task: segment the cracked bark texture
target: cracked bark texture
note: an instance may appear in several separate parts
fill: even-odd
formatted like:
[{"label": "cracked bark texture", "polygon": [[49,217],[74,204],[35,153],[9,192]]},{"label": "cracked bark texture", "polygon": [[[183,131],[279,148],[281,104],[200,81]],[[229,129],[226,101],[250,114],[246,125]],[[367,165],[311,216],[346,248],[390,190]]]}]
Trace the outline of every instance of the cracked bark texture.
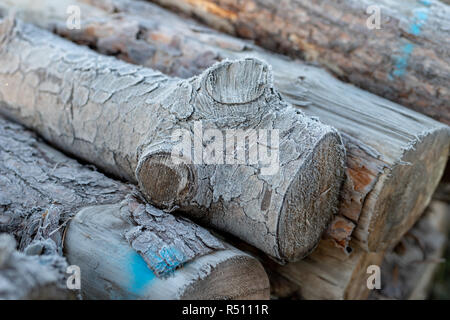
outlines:
[{"label": "cracked bark texture", "polygon": [[[60,255],[63,251],[69,263],[81,267],[82,293],[85,298],[158,298],[163,299],[194,298],[268,298],[268,280],[260,264],[253,258],[223,243],[204,229],[184,218],[171,215],[155,208],[144,202],[134,186],[113,180],[87,166],[82,165],[43,143],[31,132],[18,125],[0,118],[0,230],[14,235],[20,247],[26,254],[38,256],[33,260],[52,265],[59,265],[65,274],[64,260]],[[218,277],[230,278],[236,274],[243,287],[229,278],[230,287],[213,281]],[[46,281],[47,277],[44,273],[41,281]],[[101,223],[109,223],[107,228]],[[23,289],[27,288],[23,279]]]},{"label": "cracked bark texture", "polygon": [[[273,87],[270,66],[254,58],[220,62],[197,76],[186,80],[168,77],[157,71],[133,65],[100,55],[30,25],[6,18],[1,24],[0,87],[1,112],[33,129],[62,149],[96,165],[108,172],[133,182],[137,181],[146,198],[153,204],[168,210],[179,208],[198,221],[235,235],[257,247],[280,261],[295,261],[310,253],[316,246],[336,207],[343,174],[344,147],[336,130],[309,117],[285,102]],[[195,125],[201,122],[204,129],[226,130],[279,130],[279,146],[272,140],[267,145],[270,151],[278,156],[275,173],[264,174],[265,165],[261,160],[256,163],[216,165],[182,163],[176,165],[170,151],[180,141],[174,141],[172,135],[178,128],[198,136]],[[256,148],[256,144],[245,145],[246,153]],[[209,141],[203,139],[204,146],[208,147]],[[258,148],[266,143],[259,141]]]},{"label": "cracked bark texture", "polygon": [[[18,16],[55,32],[78,43],[86,44],[98,51],[134,63],[154,68],[170,75],[185,78],[200,74],[204,68],[224,59],[241,59],[249,56],[264,60],[273,66],[274,83],[286,100],[309,115],[337,128],[341,132],[346,148],[346,177],[341,195],[339,213],[330,225],[326,237],[331,237],[339,247],[349,251],[349,242],[371,251],[382,251],[402,237],[418,218],[425,208],[440,178],[448,156],[449,140],[449,128],[444,125],[396,104],[340,82],[321,69],[266,52],[250,43],[221,34],[175,15],[150,3],[122,0],[86,0],[69,2],[81,6],[83,17],[80,30],[68,30],[65,23],[67,3],[48,0],[45,7],[36,8],[24,7],[22,1],[15,1],[13,5],[2,0],[4,10],[15,6]],[[50,12],[50,17],[43,16]]]},{"label": "cracked bark texture", "polygon": [[51,300],[72,299],[75,297],[66,289],[65,272],[67,265],[65,259],[54,253],[47,253],[43,255],[28,255],[16,250],[16,243],[13,237],[3,232],[0,236],[0,300]]},{"label": "cracked bark texture", "polygon": [[[450,80],[450,50],[449,23],[450,8],[447,4],[434,0],[410,0],[406,1],[390,0],[375,1],[367,0],[347,0],[338,2],[331,0],[310,1],[304,0],[254,0],[248,1],[230,0],[153,0],[153,2],[175,9],[198,19],[212,27],[243,38],[253,40],[262,47],[308,61],[318,63],[339,77],[364,89],[434,118],[450,125],[450,110],[448,106],[450,95],[448,84]],[[371,4],[380,7],[380,29],[368,29],[367,23],[371,14],[365,13]]]}]

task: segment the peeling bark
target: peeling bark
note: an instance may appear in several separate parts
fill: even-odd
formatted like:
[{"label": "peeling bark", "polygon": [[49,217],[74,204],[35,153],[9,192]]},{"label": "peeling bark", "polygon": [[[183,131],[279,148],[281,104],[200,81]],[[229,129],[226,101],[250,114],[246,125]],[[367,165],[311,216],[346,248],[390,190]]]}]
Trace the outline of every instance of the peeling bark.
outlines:
[{"label": "peeling bark", "polygon": [[[306,116],[283,100],[273,86],[270,66],[255,58],[220,62],[198,76],[185,80],[166,76],[156,71],[128,64],[75,45],[35,27],[5,18],[0,27],[0,90],[1,112],[33,129],[62,149],[98,166],[108,172],[133,182],[137,181],[146,198],[154,205],[171,210],[178,208],[197,220],[235,235],[257,247],[280,261],[295,261],[308,254],[315,248],[335,209],[342,180],[344,151],[340,136],[334,129]],[[278,154],[275,173],[265,173],[266,164],[262,162],[239,164],[205,164],[201,161],[175,163],[171,151],[180,141],[173,141],[173,133],[181,129],[198,136],[208,128],[222,132],[226,129],[256,131],[279,130],[279,147],[272,138],[267,145],[272,154]],[[244,150],[265,146],[266,139],[255,144],[245,145]],[[203,139],[203,145],[209,146],[210,141]],[[204,130],[196,128],[200,122]]]},{"label": "peeling bark", "polygon": [[[175,9],[198,19],[212,27],[251,40],[268,49],[320,64],[336,75],[364,89],[423,113],[445,123],[450,125],[450,110],[448,106],[450,91],[448,84],[450,80],[450,46],[449,27],[450,6],[435,0],[419,1],[378,0],[347,0],[338,2],[331,0],[310,1],[304,0],[253,0],[247,1],[229,0],[154,0],[152,1]],[[369,29],[367,25],[370,15],[367,11],[372,4],[380,7],[380,29]]]},{"label": "peeling bark", "polygon": [[[21,249],[28,254],[39,255],[39,258],[24,258],[37,261],[41,259],[48,264],[61,264],[60,260],[63,249],[68,262],[81,267],[82,293],[85,298],[123,298],[157,298],[161,299],[198,298],[268,298],[268,280],[261,265],[253,258],[225,244],[211,235],[208,231],[183,218],[166,213],[143,202],[134,187],[111,179],[73,160],[38,140],[34,134],[17,125],[0,118],[0,230],[9,232],[15,236]],[[229,286],[213,280],[223,277],[230,277],[239,274],[236,278],[240,283],[229,281]],[[23,289],[28,288],[23,279]],[[0,285],[0,293],[5,288]]]},{"label": "peeling bark", "polygon": [[[350,241],[368,251],[382,251],[402,237],[418,218],[425,208],[440,178],[448,156],[449,140],[449,128],[413,111],[338,81],[321,69],[266,52],[247,42],[221,34],[170,13],[149,3],[123,0],[85,0],[75,2],[83,8],[84,16],[80,30],[67,30],[63,6],[58,2],[48,0],[46,10],[20,8],[20,1],[14,2],[18,15],[32,22],[36,23],[76,42],[86,44],[100,52],[116,56],[124,60],[154,68],[170,75],[185,78],[200,74],[204,68],[224,59],[238,59],[253,57],[266,61],[273,66],[274,83],[286,100],[310,115],[336,128],[341,132],[347,152],[346,165],[346,177],[341,196],[339,214],[330,225],[327,236],[332,238],[338,246],[346,251]],[[42,18],[43,11],[54,13],[52,17]]]}]

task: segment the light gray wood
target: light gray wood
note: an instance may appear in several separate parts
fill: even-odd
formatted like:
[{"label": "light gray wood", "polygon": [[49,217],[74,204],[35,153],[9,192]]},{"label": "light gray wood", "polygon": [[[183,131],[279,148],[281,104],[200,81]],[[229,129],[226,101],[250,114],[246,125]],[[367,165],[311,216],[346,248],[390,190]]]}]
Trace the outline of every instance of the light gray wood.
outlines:
[{"label": "light gray wood", "polygon": [[[349,243],[353,238],[353,244],[370,251],[383,251],[392,243],[398,241],[416,221],[429,202],[447,160],[450,137],[448,127],[399,105],[338,81],[321,69],[266,52],[250,43],[221,34],[175,15],[150,3],[124,0],[95,0],[71,1],[82,8],[83,16],[80,30],[68,30],[65,24],[65,5],[61,2],[48,0],[45,5],[38,8],[26,7],[19,1],[13,1],[18,16],[56,32],[76,42],[86,44],[100,52],[114,55],[124,60],[154,68],[170,75],[185,78],[200,74],[204,68],[224,59],[240,59],[251,56],[266,61],[271,65],[274,75],[274,83],[286,100],[310,115],[338,129],[343,137],[347,153],[346,166],[346,178],[341,196],[339,214],[330,225],[327,234],[344,250],[350,250]],[[5,11],[13,5],[6,0],[2,0]],[[46,18],[45,13],[52,13]]]},{"label": "light gray wood", "polygon": [[[139,184],[140,188],[151,203],[168,211],[178,208],[196,220],[239,237],[281,261],[295,261],[307,255],[314,249],[337,207],[338,195],[343,178],[344,150],[340,136],[335,129],[307,116],[284,101],[272,84],[272,75],[269,65],[255,58],[244,58],[234,61],[223,61],[211,67],[198,76],[185,80],[168,77],[157,71],[133,65],[94,53],[33,26],[6,19],[0,24],[0,83],[0,112],[32,128],[61,149],[98,166],[105,171]],[[279,132],[279,146],[273,138],[267,147],[277,156],[272,164],[275,170],[265,173],[266,166],[262,161],[231,165],[194,163],[175,163],[170,151],[179,142],[173,141],[172,134],[181,129],[197,134],[195,126],[201,122],[204,129],[229,130],[250,130]],[[266,141],[260,141],[257,145],[260,150]],[[257,146],[253,141],[246,151]]]},{"label": "light gray wood", "polygon": [[[309,61],[318,63],[341,78],[369,91],[428,115],[450,125],[450,111],[448,103],[450,99],[450,90],[448,84],[450,80],[450,23],[448,17],[450,13],[450,6],[436,0],[417,1],[413,0],[347,0],[343,1],[325,0],[251,0],[247,1],[231,0],[154,0],[152,1],[175,9],[196,18],[217,29],[254,41],[263,47]],[[373,22],[373,12],[366,12],[372,6],[378,6],[380,15],[380,29],[368,28],[368,23]]]},{"label": "light gray wood", "polygon": [[[269,286],[267,276],[257,260],[227,245],[199,226],[184,218],[166,213],[145,203],[134,187],[111,179],[86,166],[80,164],[38,140],[34,134],[20,126],[0,118],[0,230],[13,234],[19,242],[19,248],[29,254],[38,255],[47,264],[59,266],[64,276],[67,265],[61,256],[62,248],[70,264],[78,265],[81,269],[81,292],[85,298],[119,299],[181,299],[251,298],[266,299],[269,295]],[[26,287],[26,278],[20,286]],[[29,272],[28,268],[18,271]]]},{"label": "light gray wood", "polygon": [[283,266],[266,261],[266,268],[278,274],[289,281],[296,287],[295,293],[303,299],[311,300],[360,300],[367,299],[371,291],[367,288],[367,279],[371,275],[367,273],[367,267],[371,265],[381,265],[384,254],[383,252],[367,252],[357,247],[349,254],[337,249],[332,240],[323,239],[316,250],[310,255],[301,261],[287,264]]}]

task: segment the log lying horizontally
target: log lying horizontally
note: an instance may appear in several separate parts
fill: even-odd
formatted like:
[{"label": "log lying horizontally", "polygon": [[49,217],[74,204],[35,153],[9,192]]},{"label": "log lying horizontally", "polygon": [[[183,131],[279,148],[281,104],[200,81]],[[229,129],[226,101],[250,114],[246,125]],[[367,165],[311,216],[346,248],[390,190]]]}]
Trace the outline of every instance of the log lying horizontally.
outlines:
[{"label": "log lying horizontally", "polygon": [[[65,255],[69,263],[81,267],[81,290],[84,298],[109,299],[265,299],[269,298],[269,286],[267,276],[257,260],[217,239],[206,230],[185,219],[166,213],[140,201],[139,196],[134,187],[113,180],[71,159],[36,139],[34,135],[20,126],[0,119],[0,230],[14,234],[27,253],[39,254],[47,250],[46,242],[51,241],[56,249],[64,247]],[[74,217],[66,229],[66,224],[70,217]]]},{"label": "log lying horizontally", "polygon": [[50,260],[48,255],[44,256],[38,256],[34,255],[30,256],[16,250],[16,244],[14,238],[8,234],[2,233],[0,236],[0,300],[29,300],[70,299],[76,297],[66,288],[65,273],[67,264],[61,256],[57,262],[52,258]]},{"label": "log lying horizontally", "polygon": [[[316,246],[337,206],[338,196],[344,173],[344,147],[336,130],[304,115],[301,111],[286,103],[272,86],[271,71],[267,64],[252,58],[219,63],[198,76],[185,80],[171,78],[153,70],[135,66],[90,51],[33,26],[5,18],[0,28],[0,112],[32,128],[62,149],[129,181],[137,181],[146,198],[157,206],[171,210],[177,207],[199,221],[235,235],[248,242],[281,261],[295,261],[310,253]],[[181,159],[178,153],[180,132],[185,146],[189,146]],[[229,131],[232,139],[226,139],[225,164],[223,160],[223,132],[228,137]],[[216,156],[212,160],[204,157],[211,145]],[[251,141],[246,145],[240,145],[238,134]],[[191,142],[194,135],[194,160],[190,162]],[[235,152],[244,154],[245,159],[237,158]],[[234,148],[236,135],[238,147]]]},{"label": "log lying horizontally", "polygon": [[[303,0],[251,0],[247,1],[231,0],[153,0],[154,2],[180,10],[186,14],[197,18],[213,27],[241,37],[254,40],[263,47],[322,64],[330,71],[362,88],[426,114],[445,123],[450,124],[450,109],[447,104],[450,99],[450,89],[448,85],[450,77],[450,39],[449,35],[450,23],[450,6],[435,0],[412,1],[390,0],[346,0],[342,1],[326,0],[315,1]],[[380,29],[376,29],[367,27],[373,24],[377,10],[379,10]]]},{"label": "log lying horizontally", "polygon": [[[80,6],[83,13],[80,30],[69,30],[66,26],[66,2],[49,0],[37,8],[23,7],[23,1],[18,0],[8,4],[3,0],[5,10],[15,6],[18,15],[79,43],[83,43],[103,53],[115,55],[127,61],[158,69],[165,73],[184,78],[200,74],[203,69],[225,58],[236,59],[252,56],[266,61],[273,66],[274,82],[285,99],[312,116],[319,116],[320,120],[339,129],[343,135],[347,153],[347,172],[340,207],[340,214],[333,222],[328,234],[345,249],[351,236],[360,247],[371,251],[382,251],[391,243],[399,240],[423,212],[440,178],[448,156],[449,140],[449,128],[426,117],[383,99],[342,83],[320,69],[295,62],[266,52],[246,42],[220,34],[172,14],[149,3],[124,0],[86,0],[69,2]],[[45,17],[46,12],[52,12],[51,16]]]}]

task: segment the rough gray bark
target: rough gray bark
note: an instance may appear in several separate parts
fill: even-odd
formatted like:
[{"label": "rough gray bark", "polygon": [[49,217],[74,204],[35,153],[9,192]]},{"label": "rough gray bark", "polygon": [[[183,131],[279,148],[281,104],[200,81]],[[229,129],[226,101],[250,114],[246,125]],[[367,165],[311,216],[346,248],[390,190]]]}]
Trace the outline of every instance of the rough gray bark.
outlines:
[{"label": "rough gray bark", "polygon": [[[249,56],[264,60],[273,66],[275,84],[287,101],[320,120],[339,129],[343,137],[347,153],[346,166],[346,178],[341,196],[339,214],[330,225],[327,235],[345,250],[351,250],[348,245],[352,237],[354,244],[371,251],[383,251],[390,243],[398,241],[415,222],[426,206],[440,178],[448,156],[449,128],[417,113],[338,81],[322,70],[266,52],[247,42],[221,34],[179,17],[149,3],[124,0],[85,0],[70,2],[80,6],[83,13],[81,30],[68,30],[65,23],[65,5],[58,1],[47,1],[45,7],[33,8],[24,8],[19,0],[13,3],[18,15],[27,20],[36,23],[76,42],[86,44],[100,52],[116,56],[126,61],[151,67],[171,75],[185,78],[200,74],[204,68],[224,59],[241,59]],[[12,6],[3,0],[5,11]],[[43,15],[53,13],[48,17]]]},{"label": "rough gray bark", "polygon": [[0,234],[0,300],[31,300],[70,299],[76,297],[66,288],[65,273],[67,265],[65,259],[54,253],[47,253],[43,255],[27,255],[16,250],[16,242],[12,236],[4,233]]},{"label": "rough gray bark", "polygon": [[[67,260],[81,268],[82,294],[89,298],[156,298],[165,299],[192,298],[268,298],[268,280],[260,264],[248,255],[227,246],[204,229],[184,218],[173,216],[144,203],[133,186],[112,180],[88,167],[80,164],[37,140],[34,134],[17,125],[0,118],[0,230],[15,234],[21,248],[27,253],[44,256],[47,263],[59,262],[57,253],[64,247]],[[239,273],[242,286],[230,280],[231,287],[215,281],[218,273],[222,277],[230,277]],[[152,279],[151,284],[141,291],[141,280]],[[83,218],[94,213],[103,220],[88,219],[81,222]],[[105,256],[96,255],[99,249],[106,247]],[[110,278],[119,273],[122,277]],[[111,289],[111,283],[117,284]],[[105,228],[104,222],[110,224]],[[121,250],[114,251],[118,246]],[[100,243],[93,241],[100,239]]]},{"label": "rough gray bark", "polygon": [[[252,0],[248,1],[230,0],[152,0],[157,3],[174,8],[198,19],[213,27],[237,36],[254,40],[263,47],[309,61],[319,63],[338,76],[362,88],[426,114],[445,123],[450,124],[450,110],[448,106],[450,95],[448,84],[450,80],[450,47],[449,24],[450,6],[435,0],[418,1],[384,0],[347,0],[343,1],[325,0],[316,1],[300,0]],[[367,27],[368,21],[374,23],[367,11],[371,5],[376,5],[380,10],[380,30]]]},{"label": "rough gray bark", "polygon": [[[35,27],[6,19],[0,24],[0,81],[6,85],[0,87],[1,112],[37,131],[45,138],[64,150],[97,165],[104,170],[137,183],[150,203],[171,210],[178,207],[191,217],[237,236],[282,261],[299,260],[315,248],[335,209],[342,180],[344,151],[339,134],[334,129],[308,117],[284,101],[273,87],[270,66],[254,58],[226,61],[215,65],[200,75],[186,80],[171,78],[153,70],[131,65],[77,46]],[[195,126],[199,123],[206,129],[226,130],[247,130],[246,134],[270,130],[279,132],[279,147],[273,138],[269,144],[263,134],[259,141],[243,148],[246,153],[267,144],[271,153],[277,155],[274,172],[266,173],[267,165],[260,157],[256,163],[207,165],[200,162],[176,164],[171,154],[172,148],[181,142],[173,140],[172,134],[181,128],[194,135],[204,133]],[[211,141],[204,138],[203,145],[208,147]]]}]

